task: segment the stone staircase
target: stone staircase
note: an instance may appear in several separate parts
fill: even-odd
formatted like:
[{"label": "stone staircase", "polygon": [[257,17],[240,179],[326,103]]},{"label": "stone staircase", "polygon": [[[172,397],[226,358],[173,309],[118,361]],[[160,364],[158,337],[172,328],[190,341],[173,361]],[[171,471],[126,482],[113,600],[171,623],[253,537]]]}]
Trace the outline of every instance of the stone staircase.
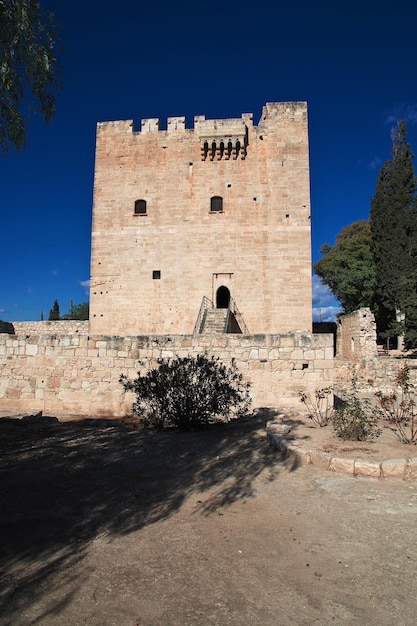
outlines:
[{"label": "stone staircase", "polygon": [[211,309],[207,309],[205,315],[204,326],[201,332],[204,334],[223,334],[225,331],[225,327],[227,315],[227,309],[223,308],[217,309],[213,308]]}]

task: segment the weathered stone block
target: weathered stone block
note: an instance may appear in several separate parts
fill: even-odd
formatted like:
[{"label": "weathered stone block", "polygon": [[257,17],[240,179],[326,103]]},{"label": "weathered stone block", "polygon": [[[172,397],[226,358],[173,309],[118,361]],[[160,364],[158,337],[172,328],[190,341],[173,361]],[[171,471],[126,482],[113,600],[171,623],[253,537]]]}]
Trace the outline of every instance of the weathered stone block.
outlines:
[{"label": "weathered stone block", "polygon": [[32,356],[37,354],[38,352],[38,345],[36,344],[27,344],[26,347],[25,354],[29,356]]},{"label": "weathered stone block", "polygon": [[406,472],[408,465],[406,459],[402,458],[398,459],[392,459],[384,461],[381,465],[382,471],[382,475],[385,477],[396,477],[405,478]]},{"label": "weathered stone block", "polygon": [[354,474],[358,476],[362,476],[379,477],[381,476],[381,464],[377,462],[369,461],[367,460],[355,459],[354,464]]},{"label": "weathered stone block", "polygon": [[311,463],[328,470],[330,463],[331,459],[331,455],[329,453],[319,450],[310,450],[310,455]]},{"label": "weathered stone block", "polygon": [[335,472],[341,472],[353,475],[354,471],[355,464],[353,459],[334,457],[332,457],[329,465],[329,469]]},{"label": "weathered stone block", "polygon": [[411,479],[417,479],[417,457],[413,457],[409,459],[408,464],[407,476]]}]

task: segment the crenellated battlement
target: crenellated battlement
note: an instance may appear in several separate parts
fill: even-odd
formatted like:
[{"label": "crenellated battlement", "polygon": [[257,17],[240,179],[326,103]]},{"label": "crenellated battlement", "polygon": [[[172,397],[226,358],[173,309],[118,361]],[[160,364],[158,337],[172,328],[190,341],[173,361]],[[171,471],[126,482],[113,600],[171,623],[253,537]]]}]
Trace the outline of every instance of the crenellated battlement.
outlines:
[{"label": "crenellated battlement", "polygon": [[301,124],[307,124],[307,106],[305,102],[287,102],[283,103],[267,103],[263,108],[258,127],[253,124],[253,113],[243,113],[240,118],[208,119],[203,115],[194,116],[194,124],[193,128],[187,128],[185,116],[178,116],[168,117],[166,130],[160,130],[160,118],[146,118],[141,120],[140,131],[135,131],[133,120],[114,122],[103,122],[98,124],[98,134],[124,134],[129,133],[138,138],[142,136],[157,137],[164,140],[171,138],[175,140],[185,135],[189,140],[199,144],[201,161],[240,160],[245,160],[248,154],[248,147],[252,139],[251,134],[255,137],[270,131],[274,132],[277,128],[284,132],[285,127]]},{"label": "crenellated battlement", "polygon": [[[168,117],[166,130],[160,130],[160,118],[149,118],[141,119],[140,131],[135,131],[133,120],[126,120],[99,122],[97,126],[102,130],[109,129],[116,131],[124,131],[128,129],[135,134],[158,133],[168,134],[186,132],[194,132],[201,139],[209,141],[224,141],[228,139],[243,138],[251,128],[258,128],[253,123],[253,113],[243,113],[240,118],[206,119],[205,115],[194,116],[194,126],[188,129],[185,116]],[[271,121],[275,125],[279,119],[295,121],[300,118],[306,121],[307,113],[307,102],[276,102],[266,104],[263,108],[258,127],[263,127]]]}]

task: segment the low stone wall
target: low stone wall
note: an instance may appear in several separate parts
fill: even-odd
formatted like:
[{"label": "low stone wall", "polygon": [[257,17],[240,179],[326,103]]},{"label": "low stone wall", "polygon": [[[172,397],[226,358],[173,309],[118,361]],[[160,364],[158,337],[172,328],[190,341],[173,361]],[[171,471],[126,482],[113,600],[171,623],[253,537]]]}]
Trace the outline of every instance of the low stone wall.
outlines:
[{"label": "low stone wall", "polygon": [[405,358],[400,351],[392,352],[390,356],[378,356],[376,325],[374,316],[369,308],[362,308],[350,314],[342,316],[337,321],[337,353],[334,363],[334,384],[335,394],[352,393],[354,390],[362,395],[372,397],[377,390],[387,394],[396,388],[395,380],[399,369],[407,363],[410,369],[410,381],[417,386],[417,359]]},{"label": "low stone wall", "polygon": [[18,322],[13,322],[14,331],[16,335],[57,335],[89,334],[89,321],[65,320],[60,320],[58,321],[42,321],[36,322],[32,321]]},{"label": "low stone wall", "polygon": [[133,399],[132,394],[124,394],[118,379],[122,373],[134,378],[140,367],[154,366],[156,358],[205,354],[217,356],[224,362],[229,362],[234,358],[239,369],[250,384],[254,407],[263,407],[302,409],[298,394],[300,390],[311,394],[317,387],[331,385],[333,381],[333,335],[296,332],[282,335],[213,335],[182,336],[176,335],[124,337],[92,336],[83,334],[61,335],[0,335],[0,410],[3,415],[9,412],[37,412],[41,410],[46,414],[58,415],[121,416],[129,412]]},{"label": "low stone wall", "polygon": [[400,368],[402,368],[407,363],[410,369],[410,381],[417,387],[417,360],[413,359],[390,357],[379,357],[358,363],[351,362],[337,357],[334,361],[334,385],[336,396],[345,393],[352,393],[354,386],[357,392],[363,395],[373,396],[376,391],[381,391],[384,393],[388,393],[396,388],[395,382],[396,376]]}]

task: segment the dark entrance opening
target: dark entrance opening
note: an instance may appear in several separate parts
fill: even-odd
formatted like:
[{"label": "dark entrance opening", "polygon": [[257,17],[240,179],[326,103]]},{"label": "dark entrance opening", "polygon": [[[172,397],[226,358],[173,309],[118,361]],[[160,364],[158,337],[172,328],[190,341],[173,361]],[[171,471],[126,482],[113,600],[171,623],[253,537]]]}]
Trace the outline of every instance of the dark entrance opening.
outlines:
[{"label": "dark entrance opening", "polygon": [[227,308],[229,307],[230,297],[230,292],[228,288],[224,286],[222,286],[218,288],[216,295],[216,308]]}]

